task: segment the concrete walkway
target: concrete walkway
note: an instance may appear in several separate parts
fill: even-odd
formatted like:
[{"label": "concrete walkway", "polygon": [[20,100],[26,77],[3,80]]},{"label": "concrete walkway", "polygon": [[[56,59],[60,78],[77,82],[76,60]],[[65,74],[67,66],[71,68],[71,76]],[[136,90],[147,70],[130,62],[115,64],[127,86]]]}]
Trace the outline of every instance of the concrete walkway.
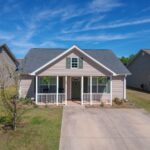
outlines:
[{"label": "concrete walkway", "polygon": [[81,106],[65,106],[64,108],[62,126],[61,133],[60,146],[60,150],[150,150],[150,115],[144,111],[140,109],[109,109],[85,108]]}]

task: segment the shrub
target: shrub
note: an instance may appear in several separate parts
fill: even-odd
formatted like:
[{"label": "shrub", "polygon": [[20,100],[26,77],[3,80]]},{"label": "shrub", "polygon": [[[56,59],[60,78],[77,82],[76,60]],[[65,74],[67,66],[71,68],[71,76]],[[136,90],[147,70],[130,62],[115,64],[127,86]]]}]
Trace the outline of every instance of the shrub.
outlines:
[{"label": "shrub", "polygon": [[104,107],[104,102],[102,101],[100,105],[102,107]]},{"label": "shrub", "polygon": [[115,97],[113,101],[118,105],[124,104],[123,103],[123,99],[120,99],[116,97],[116,99]]},{"label": "shrub", "polygon": [[19,100],[24,104],[28,105],[29,104],[34,104],[33,100],[32,100],[29,98],[20,98]]}]

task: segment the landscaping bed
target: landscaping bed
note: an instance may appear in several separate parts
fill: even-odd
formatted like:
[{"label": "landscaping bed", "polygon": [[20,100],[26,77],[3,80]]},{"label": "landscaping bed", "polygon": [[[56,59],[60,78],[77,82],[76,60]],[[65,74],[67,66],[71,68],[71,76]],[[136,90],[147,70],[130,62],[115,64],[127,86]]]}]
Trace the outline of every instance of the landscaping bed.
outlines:
[{"label": "landscaping bed", "polygon": [[124,102],[126,101],[124,101],[120,104],[118,104],[113,101],[112,106],[109,104],[105,104],[101,105],[103,104],[91,105],[85,105],[85,108],[137,108],[137,106],[133,103],[129,101]]}]

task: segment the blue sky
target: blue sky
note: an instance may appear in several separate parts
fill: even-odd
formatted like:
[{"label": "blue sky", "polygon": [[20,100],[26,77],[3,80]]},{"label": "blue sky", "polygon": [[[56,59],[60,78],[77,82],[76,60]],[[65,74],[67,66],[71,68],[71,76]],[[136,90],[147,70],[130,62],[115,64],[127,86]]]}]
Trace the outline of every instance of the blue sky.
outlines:
[{"label": "blue sky", "polygon": [[108,49],[112,49],[118,56],[127,56],[133,53],[136,53],[139,49],[144,48],[150,48],[150,0],[31,0],[0,0],[0,44],[7,43],[15,55],[19,58],[23,58],[30,48],[39,47],[59,47],[68,48],[73,45],[77,45],[81,48]]}]

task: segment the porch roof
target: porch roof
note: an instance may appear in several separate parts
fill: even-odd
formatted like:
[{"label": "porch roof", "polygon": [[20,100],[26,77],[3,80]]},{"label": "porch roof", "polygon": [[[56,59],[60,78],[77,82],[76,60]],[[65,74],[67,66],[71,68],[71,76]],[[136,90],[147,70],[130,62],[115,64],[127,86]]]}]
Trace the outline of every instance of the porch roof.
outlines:
[{"label": "porch roof", "polygon": [[[33,48],[29,50],[29,51],[25,57],[23,61],[22,68],[22,73],[31,73],[42,66],[56,57],[68,49],[58,48]],[[92,57],[96,60],[104,65],[117,74],[125,75],[126,74],[130,74],[130,73],[127,69],[120,61],[111,50],[95,49],[82,49],[83,51]]]}]

